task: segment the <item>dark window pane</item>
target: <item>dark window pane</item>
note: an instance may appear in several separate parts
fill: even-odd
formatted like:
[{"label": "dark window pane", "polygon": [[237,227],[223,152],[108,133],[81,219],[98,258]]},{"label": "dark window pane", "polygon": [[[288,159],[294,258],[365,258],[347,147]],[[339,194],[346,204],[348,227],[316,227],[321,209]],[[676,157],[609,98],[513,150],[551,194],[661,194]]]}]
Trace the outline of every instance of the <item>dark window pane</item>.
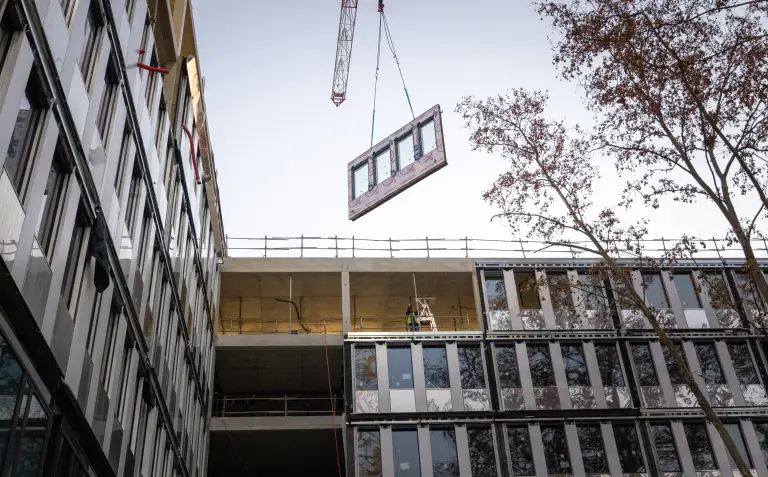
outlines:
[{"label": "dark window pane", "polygon": [[567,381],[569,386],[589,386],[590,382],[584,355],[583,348],[581,345],[563,345],[561,348]]},{"label": "dark window pane", "polygon": [[614,425],[613,429],[622,470],[625,473],[643,473],[646,471],[642,454],[640,441],[635,425]]},{"label": "dark window pane", "polygon": [[547,272],[547,281],[551,302],[554,309],[573,309],[573,304],[570,281],[566,273],[561,273]]},{"label": "dark window pane", "polygon": [[561,474],[571,473],[571,466],[565,430],[564,427],[544,427],[541,429],[542,435],[542,439],[547,466],[548,473]]},{"label": "dark window pane", "polygon": [[548,345],[536,345],[532,346],[527,346],[527,351],[533,384],[536,387],[555,386],[555,379],[552,366],[551,357]]},{"label": "dark window pane", "polygon": [[503,278],[488,278],[485,282],[487,303],[488,302],[489,311],[495,311],[499,310],[506,311],[508,310],[508,305],[505,287]]},{"label": "dark window pane", "polygon": [[669,304],[663,285],[661,277],[658,273],[643,273],[642,276],[644,296],[645,301],[648,306],[658,309],[662,309],[669,308]]},{"label": "dark window pane", "polygon": [[498,477],[494,445],[494,441],[492,432],[490,428],[468,428],[467,432],[468,434],[470,462],[472,473],[472,477]]},{"label": "dark window pane", "polygon": [[13,415],[16,407],[22,374],[22,370],[7,342],[0,338],[0,403],[1,407],[0,428],[0,469],[4,463],[5,454],[8,444],[8,439],[10,434]]},{"label": "dark window pane", "polygon": [[358,463],[359,477],[382,477],[381,447],[380,432],[376,430],[367,430],[358,432]]},{"label": "dark window pane", "polygon": [[541,306],[538,291],[538,284],[533,272],[515,272],[514,275],[518,295],[519,305],[521,309],[541,309]]},{"label": "dark window pane", "polygon": [[[744,460],[748,467],[752,468],[753,466],[750,454],[747,450],[744,440],[740,425],[737,423],[724,423],[724,425],[728,431],[730,436],[739,452],[740,455]],[[732,470],[737,467],[734,462],[729,452],[728,454]]]},{"label": "dark window pane", "polygon": [[659,462],[659,465],[662,472],[680,472],[681,468],[673,436],[672,431],[669,425],[653,425],[651,428],[652,440],[653,440]]},{"label": "dark window pane", "polygon": [[695,348],[698,360],[700,365],[702,376],[706,384],[711,385],[726,383],[722,368],[718,358],[716,348],[714,344],[695,344]]},{"label": "dark window pane", "polygon": [[730,356],[737,376],[741,385],[761,384],[756,370],[754,366],[749,348],[746,343],[727,343],[727,348]]},{"label": "dark window pane", "polygon": [[12,477],[34,477],[38,475],[39,468],[43,457],[45,437],[48,421],[48,417],[36,397],[32,394],[29,405],[29,409],[17,459],[13,466]]},{"label": "dark window pane", "polygon": [[390,347],[387,349],[389,377],[389,385],[390,389],[413,389],[414,385],[413,380],[413,374],[411,352],[410,348],[394,347]]},{"label": "dark window pane", "polygon": [[483,365],[482,354],[479,346],[459,346],[458,350],[462,387],[464,389],[484,389],[486,385]]},{"label": "dark window pane", "polygon": [[712,450],[705,424],[684,424],[685,433],[695,468],[697,471],[712,470],[717,470],[717,465]]},{"label": "dark window pane", "polygon": [[459,468],[456,444],[456,438],[454,429],[430,429],[430,439],[432,459],[433,473],[434,477],[459,477]]},{"label": "dark window pane", "polygon": [[392,430],[394,462],[394,473],[395,477],[421,477],[420,467],[418,438],[416,430]]},{"label": "dark window pane", "polygon": [[426,388],[450,388],[450,382],[448,368],[446,349],[443,347],[423,347],[423,354],[424,368]]},{"label": "dark window pane", "polygon": [[673,277],[674,283],[680,300],[684,309],[701,308],[701,305],[694,281],[691,273],[682,273],[678,274],[674,274]]},{"label": "dark window pane", "polygon": [[602,385],[609,387],[621,387],[625,385],[621,364],[618,352],[615,344],[607,344],[605,345],[595,345],[595,350],[601,377]]},{"label": "dark window pane", "polygon": [[729,287],[723,275],[723,273],[718,271],[719,272],[708,272],[704,274],[704,279],[708,292],[712,307],[716,309],[725,309],[734,307],[729,290]]},{"label": "dark window pane", "polygon": [[528,476],[535,475],[534,464],[528,426],[522,426],[518,427],[507,427],[509,444],[510,460],[514,476]]},{"label": "dark window pane", "polygon": [[632,356],[639,382],[641,386],[658,386],[659,384],[649,346],[648,344],[632,344],[631,346]]},{"label": "dark window pane", "polygon": [[762,452],[763,457],[766,462],[768,462],[768,423],[764,422],[754,422],[753,424],[755,429],[759,446]]},{"label": "dark window pane", "polygon": [[498,368],[500,383],[501,388],[517,388],[521,387],[515,347],[514,345],[496,346],[496,356]]},{"label": "dark window pane", "polygon": [[[666,346],[662,345],[662,349],[666,366],[670,379],[672,385],[680,385],[685,383],[683,376],[672,356],[672,353],[668,350]],[[684,361],[685,361],[685,357],[683,349],[680,345],[672,343]]]},{"label": "dark window pane", "polygon": [[608,473],[609,471],[600,426],[578,426],[577,431],[584,467],[586,473]]},{"label": "dark window pane", "polygon": [[375,348],[355,347],[356,390],[377,390],[377,369]]},{"label": "dark window pane", "polygon": [[38,120],[41,115],[41,110],[34,105],[30,95],[29,84],[27,90],[22,98],[8,148],[4,166],[18,195],[22,200],[25,195],[26,187],[31,170],[33,151],[35,145],[38,128]]}]

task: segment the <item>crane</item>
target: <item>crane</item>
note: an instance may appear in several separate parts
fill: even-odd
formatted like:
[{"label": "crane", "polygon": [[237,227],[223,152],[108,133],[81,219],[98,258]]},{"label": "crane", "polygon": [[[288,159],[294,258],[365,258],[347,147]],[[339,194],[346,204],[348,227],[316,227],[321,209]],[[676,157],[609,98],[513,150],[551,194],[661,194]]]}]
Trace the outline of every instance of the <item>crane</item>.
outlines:
[{"label": "crane", "polygon": [[337,45],[331,100],[338,107],[346,98],[346,93],[351,56],[358,1],[359,0],[342,0]]}]

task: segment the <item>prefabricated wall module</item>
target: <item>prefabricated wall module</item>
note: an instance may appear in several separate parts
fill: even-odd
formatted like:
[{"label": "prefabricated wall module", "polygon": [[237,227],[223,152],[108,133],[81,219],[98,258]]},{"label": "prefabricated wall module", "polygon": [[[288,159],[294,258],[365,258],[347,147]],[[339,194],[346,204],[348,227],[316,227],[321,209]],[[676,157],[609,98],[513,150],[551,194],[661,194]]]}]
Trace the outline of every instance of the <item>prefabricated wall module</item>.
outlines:
[{"label": "prefabricated wall module", "polygon": [[354,221],[447,165],[442,127],[440,106],[436,105],[349,163],[347,168],[348,180],[348,215],[350,220]]}]

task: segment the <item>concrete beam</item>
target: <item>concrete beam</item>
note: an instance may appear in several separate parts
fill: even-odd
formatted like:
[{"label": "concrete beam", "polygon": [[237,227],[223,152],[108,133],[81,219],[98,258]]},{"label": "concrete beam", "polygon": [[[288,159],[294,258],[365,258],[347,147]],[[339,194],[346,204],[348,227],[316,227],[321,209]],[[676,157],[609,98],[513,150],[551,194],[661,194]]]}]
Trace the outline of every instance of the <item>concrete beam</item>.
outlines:
[{"label": "concrete beam", "polygon": [[474,267],[474,259],[462,258],[260,258],[230,257],[224,259],[222,273],[278,273],[301,272],[410,272],[472,272]]},{"label": "concrete beam", "polygon": [[266,335],[219,335],[216,344],[217,348],[235,349],[240,348],[263,347],[267,348],[272,347],[278,348],[283,347],[323,347],[327,344],[330,347],[340,347],[343,343],[343,335],[327,335],[319,334],[301,335],[279,334],[268,334]]},{"label": "concrete beam", "polygon": [[341,416],[267,416],[265,417],[213,417],[210,421],[210,432],[235,431],[271,431],[294,430],[301,430],[342,429],[342,420]]}]

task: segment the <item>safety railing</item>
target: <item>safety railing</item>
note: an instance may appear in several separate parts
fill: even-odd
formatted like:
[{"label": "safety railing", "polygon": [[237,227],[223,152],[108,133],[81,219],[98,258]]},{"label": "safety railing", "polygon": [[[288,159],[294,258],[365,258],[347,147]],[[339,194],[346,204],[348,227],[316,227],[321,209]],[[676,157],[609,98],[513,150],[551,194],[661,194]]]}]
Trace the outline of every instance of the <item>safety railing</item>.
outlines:
[{"label": "safety railing", "polygon": [[[571,241],[567,244],[554,244],[544,241],[512,239],[444,238],[413,238],[397,239],[393,238],[377,239],[354,237],[322,237],[314,236],[286,237],[242,237],[226,236],[227,248],[230,256],[255,257],[392,257],[416,258],[421,257],[512,258],[557,257],[592,258],[578,247],[592,245],[585,241]],[[727,239],[709,238],[691,240],[698,250],[697,256],[714,258],[735,259],[744,257],[740,245]],[[673,250],[683,239],[656,238],[637,241],[631,245],[639,244],[647,256],[661,256]],[[760,238],[751,241],[755,254],[760,258],[768,258],[768,240]]]},{"label": "safety railing", "polygon": [[[392,316],[386,317],[356,317],[353,323],[352,331],[357,332],[404,332],[417,331],[426,332],[433,331],[428,324],[420,324],[416,329],[410,328],[404,315],[397,317]],[[435,330],[444,332],[451,331],[457,332],[464,331],[479,331],[479,326],[476,319],[467,315],[461,316],[434,316]]]},{"label": "safety railing", "polygon": [[343,397],[339,395],[330,396],[292,396],[288,395],[276,396],[254,396],[225,396],[214,399],[212,415],[219,417],[248,417],[271,416],[288,416],[339,415],[343,412]]},{"label": "safety railing", "polygon": [[299,321],[294,317],[292,321],[284,317],[279,319],[275,318],[254,319],[238,318],[220,318],[218,334],[253,335],[280,334],[302,335],[311,334],[332,334],[336,335],[344,333],[341,316],[318,319],[311,319],[303,318]]}]

